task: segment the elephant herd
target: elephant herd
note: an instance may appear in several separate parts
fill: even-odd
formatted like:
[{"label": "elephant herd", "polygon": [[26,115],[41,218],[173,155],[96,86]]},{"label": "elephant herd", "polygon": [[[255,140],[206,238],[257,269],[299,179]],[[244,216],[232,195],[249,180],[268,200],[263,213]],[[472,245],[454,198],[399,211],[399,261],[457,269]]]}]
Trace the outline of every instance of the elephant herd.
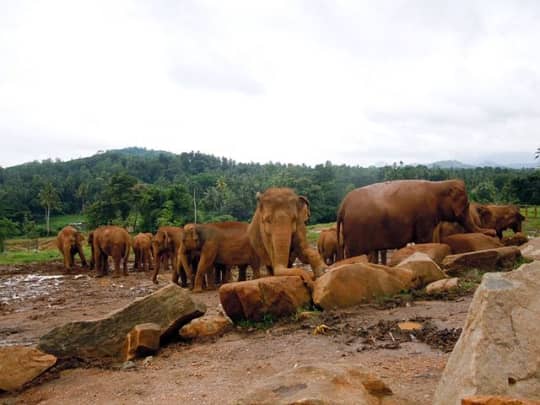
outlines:
[{"label": "elephant herd", "polygon": [[[124,228],[112,225],[100,226],[89,234],[88,241],[92,251],[91,266],[95,267],[98,277],[108,273],[108,257],[112,257],[116,277],[127,274],[127,261],[132,247],[135,255],[134,269],[147,271],[153,266],[152,281],[156,283],[160,268],[171,261],[173,271],[172,282],[185,286],[190,285],[194,292],[201,292],[205,286],[212,289],[216,283],[229,281],[231,267],[238,266],[240,280],[245,280],[248,266],[252,269],[254,279],[258,277],[263,266],[270,275],[298,275],[309,286],[335,261],[365,254],[369,255],[371,261],[377,261],[378,252],[404,247],[407,243],[443,242],[452,234],[468,232],[501,237],[504,229],[511,228],[516,232],[521,231],[522,217],[517,207],[470,204],[462,180],[437,181],[401,180],[374,184],[356,189],[346,195],[337,212],[336,228],[321,231],[316,251],[308,244],[306,224],[310,215],[310,206],[307,197],[297,195],[291,188],[271,188],[257,195],[257,205],[250,223],[232,221],[201,224],[187,224],[183,227],[163,226],[155,234],[141,233],[132,238]],[[79,254],[83,265],[87,265],[81,245],[84,238],[74,227],[69,226],[58,232],[57,245],[64,257],[64,266],[68,269],[74,265],[74,254]],[[311,267],[312,273],[300,268],[292,268],[292,262],[297,258]]]}]

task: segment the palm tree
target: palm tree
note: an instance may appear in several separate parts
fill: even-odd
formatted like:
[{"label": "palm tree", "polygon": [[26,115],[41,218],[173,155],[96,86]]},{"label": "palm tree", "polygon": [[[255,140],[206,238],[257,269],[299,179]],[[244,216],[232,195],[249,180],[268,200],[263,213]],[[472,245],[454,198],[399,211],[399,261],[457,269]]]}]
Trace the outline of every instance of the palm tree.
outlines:
[{"label": "palm tree", "polygon": [[540,148],[537,148],[535,155],[535,159],[538,159],[540,156]]},{"label": "palm tree", "polygon": [[46,216],[46,220],[47,236],[50,232],[50,214],[51,210],[59,207],[60,203],[60,199],[58,194],[51,182],[47,182],[44,186],[39,193],[38,198],[39,196],[40,203],[45,209]]}]

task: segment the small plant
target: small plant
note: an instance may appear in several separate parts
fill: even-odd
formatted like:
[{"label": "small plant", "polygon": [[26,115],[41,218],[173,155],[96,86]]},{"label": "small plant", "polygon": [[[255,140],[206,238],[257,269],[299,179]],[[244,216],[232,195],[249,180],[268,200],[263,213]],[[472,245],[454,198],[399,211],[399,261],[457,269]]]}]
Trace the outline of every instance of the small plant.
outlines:
[{"label": "small plant", "polygon": [[250,330],[254,329],[259,330],[266,330],[273,326],[275,322],[274,316],[270,314],[265,314],[261,321],[244,320],[240,320],[237,324],[240,328]]}]

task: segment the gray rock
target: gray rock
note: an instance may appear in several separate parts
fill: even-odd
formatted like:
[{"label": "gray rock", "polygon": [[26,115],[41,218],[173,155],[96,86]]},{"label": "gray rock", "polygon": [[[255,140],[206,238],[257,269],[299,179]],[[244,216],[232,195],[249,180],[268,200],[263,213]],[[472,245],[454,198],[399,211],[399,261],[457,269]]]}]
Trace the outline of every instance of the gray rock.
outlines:
[{"label": "gray rock", "polygon": [[473,395],[505,395],[540,400],[540,293],[540,261],[535,261],[509,273],[487,273],[475,294],[469,310],[464,329],[450,357],[436,392],[434,405],[459,405],[462,398]]},{"label": "gray rock", "polygon": [[188,292],[175,284],[171,284],[147,296],[136,300],[123,308],[97,320],[72,322],[56,328],[40,338],[39,345],[40,349],[61,358],[77,357],[87,360],[113,361],[124,360],[126,335],[137,325],[147,323],[154,323],[160,326],[161,332],[161,341],[177,334],[179,328],[193,319],[204,314],[206,309],[204,304],[194,302]]},{"label": "gray rock", "polygon": [[540,237],[535,238],[531,239],[525,244],[520,246],[521,254],[527,258],[535,260],[540,260]]}]

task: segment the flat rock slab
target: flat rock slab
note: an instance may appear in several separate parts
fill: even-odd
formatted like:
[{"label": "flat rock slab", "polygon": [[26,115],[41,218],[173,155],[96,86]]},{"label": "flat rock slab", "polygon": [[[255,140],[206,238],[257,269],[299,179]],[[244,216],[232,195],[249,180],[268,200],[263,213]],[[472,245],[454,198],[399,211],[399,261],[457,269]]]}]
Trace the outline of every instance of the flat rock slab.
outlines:
[{"label": "flat rock slab", "polygon": [[449,359],[435,394],[434,405],[459,405],[462,398],[475,395],[504,395],[512,397],[540,400],[540,321],[540,261],[535,261],[509,273],[486,273],[481,284],[476,291],[471,303],[463,331]]},{"label": "flat rock slab", "polygon": [[189,323],[181,328],[179,332],[180,337],[187,339],[201,339],[219,336],[232,329],[233,324],[232,324],[231,320],[221,315],[215,315],[213,316],[204,316],[193,320]]},{"label": "flat rock slab", "polygon": [[9,391],[14,391],[22,388],[24,384],[31,381],[55,364],[57,360],[55,356],[41,352],[40,350],[34,348],[21,346],[9,346],[7,347],[0,347],[0,390]]},{"label": "flat rock slab", "polygon": [[413,287],[418,288],[422,287],[425,285],[438,280],[445,279],[447,276],[441,269],[438,264],[430,258],[427,254],[420,252],[416,252],[411,255],[399,263],[395,268],[406,268],[412,271],[414,276]]},{"label": "flat rock slab", "polygon": [[161,328],[160,342],[176,334],[180,327],[195,318],[203,315],[206,310],[205,304],[194,302],[191,298],[190,293],[173,283],[147,296],[136,300],[125,307],[97,320],[72,322],[56,328],[40,338],[38,347],[42,350],[61,358],[76,357],[87,360],[113,361],[122,360],[125,354],[124,346],[127,334],[137,325],[145,323],[155,323]]},{"label": "flat rock slab", "polygon": [[455,277],[453,278],[443,279],[433,282],[426,286],[426,294],[436,294],[453,290],[459,288],[459,278]]},{"label": "flat rock slab", "polygon": [[519,248],[514,246],[503,247],[459,254],[450,255],[445,258],[442,266],[446,273],[452,275],[459,275],[464,270],[472,268],[477,268],[482,270],[493,271],[511,269],[521,256],[521,252]]},{"label": "flat rock slab", "polygon": [[523,256],[530,259],[536,260],[540,260],[540,236],[539,238],[535,238],[531,239],[525,244],[520,246],[520,249]]},{"label": "flat rock slab", "polygon": [[407,290],[411,287],[413,280],[413,273],[410,269],[390,267],[381,265],[356,263],[358,264],[348,264],[337,267],[316,279],[313,294],[313,300],[315,304],[324,309],[343,308],[352,306],[371,301],[380,296],[396,294],[403,290]]},{"label": "flat rock slab", "polygon": [[398,398],[394,398],[391,390],[381,379],[358,366],[352,365],[341,365],[316,364],[302,366],[282,372],[274,376],[265,379],[264,383],[257,387],[245,397],[234,402],[239,405],[255,404],[262,405],[302,404],[324,405],[326,404],[383,405],[397,404],[401,403]]},{"label": "flat rock slab", "polygon": [[474,396],[465,398],[461,400],[461,405],[540,405],[540,401],[516,398],[504,396],[493,396]]},{"label": "flat rock slab", "polygon": [[223,285],[219,288],[219,296],[222,307],[229,318],[235,322],[243,319],[255,321],[261,321],[266,314],[276,318],[289,315],[295,313],[298,308],[304,307],[310,305],[311,301],[311,296],[309,291],[300,277],[296,276],[276,276],[274,277],[265,277],[254,280],[230,283]]},{"label": "flat rock slab", "polygon": [[416,244],[407,246],[398,250],[392,254],[389,264],[391,266],[395,266],[397,265],[410,256],[417,252],[423,253],[427,255],[436,263],[440,265],[445,257],[451,254],[451,250],[449,246],[445,244],[437,243],[426,243],[424,244]]}]

